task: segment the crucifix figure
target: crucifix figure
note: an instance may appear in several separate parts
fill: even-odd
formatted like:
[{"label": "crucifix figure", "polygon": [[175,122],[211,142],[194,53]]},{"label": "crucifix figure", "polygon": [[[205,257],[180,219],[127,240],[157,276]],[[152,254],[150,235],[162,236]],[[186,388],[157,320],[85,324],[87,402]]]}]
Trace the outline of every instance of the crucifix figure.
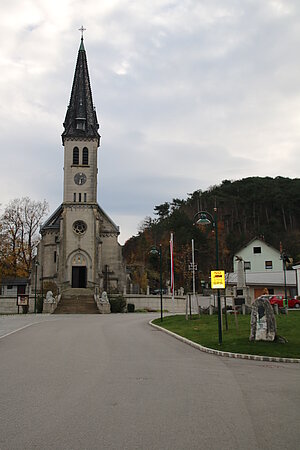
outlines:
[{"label": "crucifix figure", "polygon": [[83,27],[83,24],[79,30],[80,32],[81,30],[81,38],[83,41],[83,32],[87,30]]}]

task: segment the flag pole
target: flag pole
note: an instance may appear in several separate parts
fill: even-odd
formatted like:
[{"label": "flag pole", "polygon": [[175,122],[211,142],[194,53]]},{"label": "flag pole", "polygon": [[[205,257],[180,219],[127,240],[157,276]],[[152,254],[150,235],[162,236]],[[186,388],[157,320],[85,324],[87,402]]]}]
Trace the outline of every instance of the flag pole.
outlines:
[{"label": "flag pole", "polygon": [[174,243],[173,232],[171,232],[170,239],[170,260],[171,268],[170,266],[171,272],[171,289],[172,299],[172,303],[173,315],[175,312],[175,308],[174,289],[174,260],[173,247]]}]

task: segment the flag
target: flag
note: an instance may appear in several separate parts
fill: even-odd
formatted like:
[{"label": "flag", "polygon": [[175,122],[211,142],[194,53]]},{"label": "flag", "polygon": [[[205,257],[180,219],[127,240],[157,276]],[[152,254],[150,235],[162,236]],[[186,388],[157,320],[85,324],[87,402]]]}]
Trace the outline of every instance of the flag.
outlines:
[{"label": "flag", "polygon": [[173,297],[174,295],[174,264],[173,247],[173,233],[171,233],[170,240],[170,252],[171,270],[171,293]]}]

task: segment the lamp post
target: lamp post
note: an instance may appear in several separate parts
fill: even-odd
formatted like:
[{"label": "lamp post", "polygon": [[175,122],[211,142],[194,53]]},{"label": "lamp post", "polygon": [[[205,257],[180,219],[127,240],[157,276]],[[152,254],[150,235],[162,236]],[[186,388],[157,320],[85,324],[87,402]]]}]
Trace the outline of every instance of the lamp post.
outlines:
[{"label": "lamp post", "polygon": [[158,251],[156,247],[154,247],[150,250],[150,254],[155,255],[159,254],[160,268],[160,304],[161,320],[162,323],[163,319],[163,307],[162,288],[162,247],[160,243]]},{"label": "lamp post", "polygon": [[37,268],[39,264],[38,261],[35,261],[35,298],[34,309],[34,313],[36,313],[36,307],[37,291]]},{"label": "lamp post", "polygon": [[[216,260],[216,270],[219,270],[219,254],[218,231],[218,224],[217,209],[215,206],[214,211],[214,217],[209,212],[205,211],[199,211],[195,214],[194,219],[194,224],[199,225],[212,225],[214,229],[215,233],[215,238]],[[219,345],[223,344],[222,343],[222,325],[221,310],[221,306],[220,289],[217,289],[217,293],[218,315],[218,331]]]},{"label": "lamp post", "polygon": [[194,243],[194,239],[192,239],[192,277],[193,295],[194,300],[195,298],[195,292],[196,294],[195,287],[195,254]]},{"label": "lamp post", "polygon": [[285,252],[281,252],[281,257],[283,264],[284,283],[285,301],[286,312],[288,312],[288,302],[287,289],[286,272],[286,265],[289,261],[289,259]]}]

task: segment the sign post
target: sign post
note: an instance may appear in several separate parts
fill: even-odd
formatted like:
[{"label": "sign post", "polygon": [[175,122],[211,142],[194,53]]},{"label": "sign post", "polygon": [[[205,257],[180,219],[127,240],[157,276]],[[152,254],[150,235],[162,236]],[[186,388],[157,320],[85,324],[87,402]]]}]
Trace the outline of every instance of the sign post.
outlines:
[{"label": "sign post", "polygon": [[225,289],[225,271],[221,270],[214,270],[216,271],[211,271],[211,288],[213,289],[217,289],[218,305],[218,318],[219,338],[219,344],[222,344],[222,315],[221,306],[220,289]]},{"label": "sign post", "polygon": [[29,306],[29,296],[26,294],[18,294],[17,299],[18,313],[19,315],[19,307],[21,306],[23,307],[23,310],[27,308],[24,308]]},{"label": "sign post", "polygon": [[225,289],[225,271],[221,270],[217,270],[215,271],[211,271],[211,288],[214,289]]}]

